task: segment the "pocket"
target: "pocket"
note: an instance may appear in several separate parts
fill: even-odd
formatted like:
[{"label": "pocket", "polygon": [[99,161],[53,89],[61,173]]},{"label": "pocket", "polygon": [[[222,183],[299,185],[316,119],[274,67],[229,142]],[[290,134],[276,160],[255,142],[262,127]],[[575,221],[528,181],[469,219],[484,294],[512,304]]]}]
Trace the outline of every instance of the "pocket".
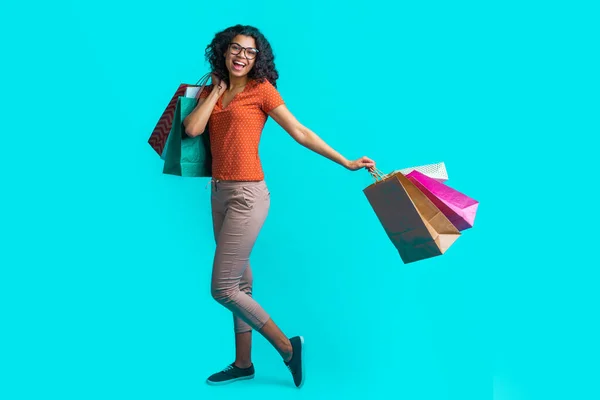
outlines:
[{"label": "pocket", "polygon": [[266,202],[270,202],[270,192],[267,185],[263,182],[262,184],[257,186],[252,189],[254,189],[254,193],[255,199]]},{"label": "pocket", "polygon": [[255,195],[250,187],[242,186],[238,191],[239,196],[241,201],[243,205],[249,209],[251,209],[254,207],[255,199]]}]

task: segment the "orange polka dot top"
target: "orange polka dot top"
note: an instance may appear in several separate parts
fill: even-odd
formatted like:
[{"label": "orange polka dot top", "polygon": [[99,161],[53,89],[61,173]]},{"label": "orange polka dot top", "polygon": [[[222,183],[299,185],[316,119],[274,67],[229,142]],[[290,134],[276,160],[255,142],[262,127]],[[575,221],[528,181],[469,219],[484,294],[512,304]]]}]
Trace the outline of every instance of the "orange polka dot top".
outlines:
[{"label": "orange polka dot top", "polygon": [[[224,108],[222,104],[222,96],[217,102],[208,121],[212,158],[212,178],[218,180],[259,181],[264,179],[264,174],[258,152],[259,144],[263,129],[270,111],[284,102],[277,89],[266,78],[263,83],[250,78],[242,92],[237,94]],[[213,89],[213,85],[206,85],[199,98],[206,98]]]}]

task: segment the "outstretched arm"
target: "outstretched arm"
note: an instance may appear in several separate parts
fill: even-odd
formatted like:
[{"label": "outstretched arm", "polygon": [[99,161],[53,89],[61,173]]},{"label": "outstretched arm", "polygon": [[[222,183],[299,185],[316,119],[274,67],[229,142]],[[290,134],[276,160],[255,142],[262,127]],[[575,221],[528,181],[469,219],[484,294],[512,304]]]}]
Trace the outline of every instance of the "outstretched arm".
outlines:
[{"label": "outstretched arm", "polygon": [[375,162],[367,157],[362,157],[356,160],[348,160],[322,140],[318,135],[300,123],[289,110],[284,103],[270,111],[269,114],[295,141],[307,148],[341,165],[350,170],[354,171],[363,168],[367,168],[370,170],[375,167]]}]

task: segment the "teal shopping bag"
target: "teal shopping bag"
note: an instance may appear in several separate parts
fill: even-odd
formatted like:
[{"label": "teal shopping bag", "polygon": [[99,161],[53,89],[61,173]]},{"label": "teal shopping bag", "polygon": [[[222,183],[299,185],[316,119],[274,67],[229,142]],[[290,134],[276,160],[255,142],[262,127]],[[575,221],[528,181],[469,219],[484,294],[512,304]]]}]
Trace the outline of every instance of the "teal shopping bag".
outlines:
[{"label": "teal shopping bag", "polygon": [[210,139],[207,125],[204,133],[195,137],[189,137],[185,132],[183,121],[193,110],[197,104],[198,100],[194,98],[183,97],[179,97],[177,101],[172,127],[167,139],[165,150],[163,173],[173,175],[184,177],[210,177],[212,174],[212,159],[210,149]]},{"label": "teal shopping bag", "polygon": [[194,84],[181,83],[169,102],[166,108],[161,116],[148,140],[148,142],[155,151],[159,154],[161,159],[164,161],[166,156],[166,142],[173,123],[175,110],[179,96],[192,97],[198,97],[197,95],[193,96],[188,96],[188,90],[196,87],[198,95],[203,90],[211,76],[209,71]]}]

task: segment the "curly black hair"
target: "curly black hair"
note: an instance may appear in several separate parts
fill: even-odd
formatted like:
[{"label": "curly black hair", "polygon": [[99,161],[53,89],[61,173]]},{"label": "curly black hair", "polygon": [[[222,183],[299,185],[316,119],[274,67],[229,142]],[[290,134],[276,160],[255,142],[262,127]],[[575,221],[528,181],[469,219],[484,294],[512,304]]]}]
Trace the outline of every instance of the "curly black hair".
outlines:
[{"label": "curly black hair", "polygon": [[272,85],[276,87],[276,82],[279,76],[274,63],[274,55],[270,43],[258,29],[252,26],[239,24],[227,28],[220,32],[216,33],[211,43],[205,48],[205,55],[206,59],[211,65],[212,72],[229,84],[229,73],[225,63],[224,54],[233,38],[238,35],[250,36],[254,38],[259,52],[255,60],[255,64],[247,76],[251,79],[255,79],[262,82],[266,78]]}]

